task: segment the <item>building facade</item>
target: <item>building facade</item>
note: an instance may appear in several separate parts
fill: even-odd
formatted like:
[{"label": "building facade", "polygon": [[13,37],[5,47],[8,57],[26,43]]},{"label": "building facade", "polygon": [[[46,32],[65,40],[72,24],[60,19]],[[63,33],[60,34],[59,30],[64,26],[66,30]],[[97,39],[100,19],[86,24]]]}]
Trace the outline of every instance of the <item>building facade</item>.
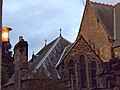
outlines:
[{"label": "building facade", "polygon": [[14,50],[14,72],[13,76],[9,79],[6,81],[8,82],[3,85],[3,90],[35,90],[33,89],[40,90],[57,90],[55,89],[59,88],[59,90],[64,90],[64,89],[59,80],[60,78],[60,77],[56,69],[55,68],[63,52],[65,47],[71,44],[71,43],[60,35],[59,37],[58,37],[54,40],[48,44],[44,44],[46,45],[35,55],[33,53],[32,58],[28,63],[28,45],[27,41],[24,41],[23,37],[20,36],[19,38],[19,42],[15,45]]},{"label": "building facade", "polygon": [[[32,59],[28,62],[27,53],[28,55],[28,46],[27,42],[20,38],[19,42],[16,45],[14,51],[14,65],[15,63],[14,71],[15,71],[13,76],[8,80],[6,84],[3,85],[3,90],[58,90],[120,90],[120,58],[119,60],[120,52],[120,31],[119,33],[120,25],[120,3],[113,5],[103,4],[95,2],[91,2],[90,0],[87,0],[83,16],[78,35],[74,43],[71,43],[63,37],[61,35],[51,42],[43,47],[35,56],[33,53]],[[55,79],[60,81],[54,81],[54,84],[50,81]],[[47,82],[45,84],[44,82],[47,78]],[[54,85],[56,85],[54,88],[50,87]],[[52,85],[48,84],[49,80]],[[46,85],[47,89],[45,87]]]},{"label": "building facade", "polygon": [[[119,69],[118,65],[119,59],[118,60],[117,58],[118,62],[113,59],[114,62],[116,62],[116,64],[115,63],[111,63],[111,59],[114,58],[119,57],[120,55],[120,46],[120,42],[119,38],[120,38],[119,34],[120,34],[119,30],[120,28],[119,26],[120,20],[119,21],[120,15],[120,3],[119,3],[115,5],[101,4],[102,3],[93,2],[89,0],[87,0],[80,28],[76,41],[72,45],[68,47],[70,49],[66,51],[65,56],[61,59],[61,63],[58,65],[57,69],[59,72],[61,76],[61,79],[66,88],[66,89],[71,90],[119,90],[120,88],[119,84],[118,83],[120,78],[119,75]],[[107,76],[114,81],[114,85],[111,83],[109,83],[113,81],[110,81],[106,78]],[[118,69],[114,69],[114,65],[117,65],[115,67]],[[109,67],[106,66],[106,62],[107,63]],[[101,71],[101,70],[103,70],[102,74]],[[116,77],[117,79],[113,78]],[[98,75],[98,77],[95,76]],[[106,70],[107,67],[107,72]]]}]

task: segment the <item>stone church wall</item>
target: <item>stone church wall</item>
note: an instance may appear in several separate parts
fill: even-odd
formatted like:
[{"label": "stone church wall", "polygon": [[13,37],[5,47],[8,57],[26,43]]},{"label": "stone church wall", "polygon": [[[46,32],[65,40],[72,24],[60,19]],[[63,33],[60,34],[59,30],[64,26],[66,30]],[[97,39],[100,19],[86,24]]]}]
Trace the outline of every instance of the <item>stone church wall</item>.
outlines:
[{"label": "stone church wall", "polygon": [[[21,81],[21,85],[20,90],[65,90],[61,84],[61,82],[60,84],[58,80],[53,80],[47,79],[41,78],[43,79],[29,79]],[[2,90],[15,90],[13,82],[11,85],[5,86],[4,86]]]},{"label": "stone church wall", "polygon": [[103,61],[107,61],[110,60],[111,56],[111,51],[112,43],[109,37],[107,36],[110,36],[106,33],[105,29],[97,17],[94,10],[93,9],[90,5],[89,3],[88,3],[85,10],[82,22],[81,21],[81,26],[79,31],[80,31],[78,36],[80,36],[82,34],[83,36],[95,50],[97,54],[98,53],[100,56],[100,57]]},{"label": "stone church wall", "polygon": [[94,90],[120,90],[120,59],[118,58],[114,58],[110,60],[111,61],[107,63],[103,63],[103,65],[99,71],[97,73],[97,77],[96,75],[97,82],[98,84],[96,89]]},{"label": "stone church wall", "polygon": [[[91,89],[90,88],[92,87],[91,82],[91,74],[90,67],[91,69],[90,65],[92,61],[93,63],[93,60],[96,64],[98,70],[99,69],[101,65],[101,61],[100,60],[90,48],[85,42],[82,38],[76,43],[75,44],[75,45],[73,49],[71,49],[71,50],[64,59],[63,61],[58,68],[58,70],[61,76],[62,76],[61,78],[65,86],[65,87],[70,89],[72,87],[73,89],[71,90],[82,90],[80,86],[81,85],[80,74],[81,76],[80,69],[80,56],[83,55],[85,56],[86,70],[86,72],[85,70],[87,77],[86,75],[87,81],[87,88]],[[69,69],[68,64],[69,66],[69,63],[71,60],[74,61],[75,73],[76,74],[70,77],[68,69]],[[72,84],[73,81],[73,86]]]}]

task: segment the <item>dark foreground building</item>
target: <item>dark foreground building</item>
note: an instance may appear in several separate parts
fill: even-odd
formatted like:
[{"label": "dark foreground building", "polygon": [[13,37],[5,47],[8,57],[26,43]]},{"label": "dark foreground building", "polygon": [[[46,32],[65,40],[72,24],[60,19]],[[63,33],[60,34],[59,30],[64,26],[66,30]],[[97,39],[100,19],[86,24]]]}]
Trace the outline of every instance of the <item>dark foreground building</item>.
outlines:
[{"label": "dark foreground building", "polygon": [[[1,37],[0,38],[0,90],[1,90],[1,78],[2,66],[1,68],[2,60],[2,42]],[[0,36],[1,36],[2,32],[2,0],[0,0]]]},{"label": "dark foreground building", "polygon": [[60,36],[48,44],[43,47],[36,55],[33,54],[32,58],[28,63],[28,45],[26,41],[21,37],[20,38],[14,49],[14,73],[12,77],[8,80],[6,84],[3,85],[3,90],[120,90],[120,58],[119,60],[120,52],[120,18],[120,3],[119,3],[115,5],[111,5],[98,3],[87,0],[79,32],[77,37],[74,43],[71,43],[60,35]]},{"label": "dark foreground building", "polygon": [[37,90],[57,90],[58,87],[59,89],[60,90],[64,90],[64,89],[60,82],[60,78],[59,74],[55,68],[62,54],[62,53],[66,46],[70,45],[71,43],[64,38],[60,35],[60,36],[48,44],[43,47],[36,55],[33,54],[32,58],[28,63],[28,44],[26,40],[25,42],[22,36],[19,37],[19,42],[15,45],[14,50],[14,72],[13,76],[9,79],[8,79],[7,83],[3,85],[3,90]]}]

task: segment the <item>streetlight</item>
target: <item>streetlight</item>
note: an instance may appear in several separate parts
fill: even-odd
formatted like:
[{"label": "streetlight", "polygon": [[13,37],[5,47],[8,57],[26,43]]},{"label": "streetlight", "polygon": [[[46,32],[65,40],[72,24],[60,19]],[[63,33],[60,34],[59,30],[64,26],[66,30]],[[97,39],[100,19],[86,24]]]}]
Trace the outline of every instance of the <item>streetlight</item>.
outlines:
[{"label": "streetlight", "polygon": [[5,84],[7,81],[13,74],[14,67],[12,66],[14,66],[13,63],[12,52],[10,51],[11,47],[11,46],[9,38],[9,31],[13,30],[12,29],[7,27],[3,27],[2,30],[2,36],[1,34],[2,38],[1,36],[2,40],[2,84]]},{"label": "streetlight", "polygon": [[9,31],[13,30],[12,29],[7,27],[3,27],[2,30],[2,42],[9,42]]}]

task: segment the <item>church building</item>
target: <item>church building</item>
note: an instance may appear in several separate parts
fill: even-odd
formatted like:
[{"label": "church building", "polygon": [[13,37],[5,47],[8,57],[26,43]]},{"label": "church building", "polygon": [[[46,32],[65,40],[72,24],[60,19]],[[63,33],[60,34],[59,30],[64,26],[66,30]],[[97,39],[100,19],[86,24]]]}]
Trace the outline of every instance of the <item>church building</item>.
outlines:
[{"label": "church building", "polygon": [[[3,90],[120,90],[120,35],[120,3],[113,5],[106,4],[94,2],[87,0],[86,3],[82,19],[79,30],[78,35],[74,43],[72,43],[66,39],[60,34],[58,37],[48,44],[45,44],[45,45],[36,55],[32,54],[32,58],[29,62],[28,59],[28,45],[27,41],[25,41],[21,35],[19,38],[19,42],[15,45],[14,50],[14,73],[12,77],[8,79],[6,83],[3,86]],[[43,78],[47,78],[47,82],[45,83],[44,83],[46,79]],[[51,82],[53,81],[52,80],[58,80],[56,81]]]},{"label": "church building", "polygon": [[[107,74],[110,76],[108,77],[112,77],[110,73],[110,65],[113,70],[112,73],[116,77],[120,79],[119,74],[120,76],[120,67],[116,67],[118,68],[118,71],[114,72],[115,71],[112,66],[112,63],[110,64],[112,58],[118,58],[120,55],[120,31],[119,33],[120,27],[120,3],[119,3],[115,5],[111,5],[94,2],[87,0],[83,16],[78,35],[76,41],[72,44],[68,46],[69,50],[66,51],[64,57],[59,61],[60,63],[56,68],[60,74],[62,81],[66,88],[68,88],[68,90],[119,90],[120,88],[120,86],[117,82],[117,80],[115,81],[113,80],[115,84],[117,83],[118,84],[117,87],[119,87],[119,88],[115,89],[110,89],[111,87],[109,82],[110,81],[105,78]],[[118,62],[119,62],[119,60],[117,61],[113,59],[114,64]],[[104,68],[108,68],[108,69],[105,76],[105,70],[107,70]],[[97,74],[99,77],[98,81],[97,79]],[[100,76],[101,72],[103,75]]]}]

